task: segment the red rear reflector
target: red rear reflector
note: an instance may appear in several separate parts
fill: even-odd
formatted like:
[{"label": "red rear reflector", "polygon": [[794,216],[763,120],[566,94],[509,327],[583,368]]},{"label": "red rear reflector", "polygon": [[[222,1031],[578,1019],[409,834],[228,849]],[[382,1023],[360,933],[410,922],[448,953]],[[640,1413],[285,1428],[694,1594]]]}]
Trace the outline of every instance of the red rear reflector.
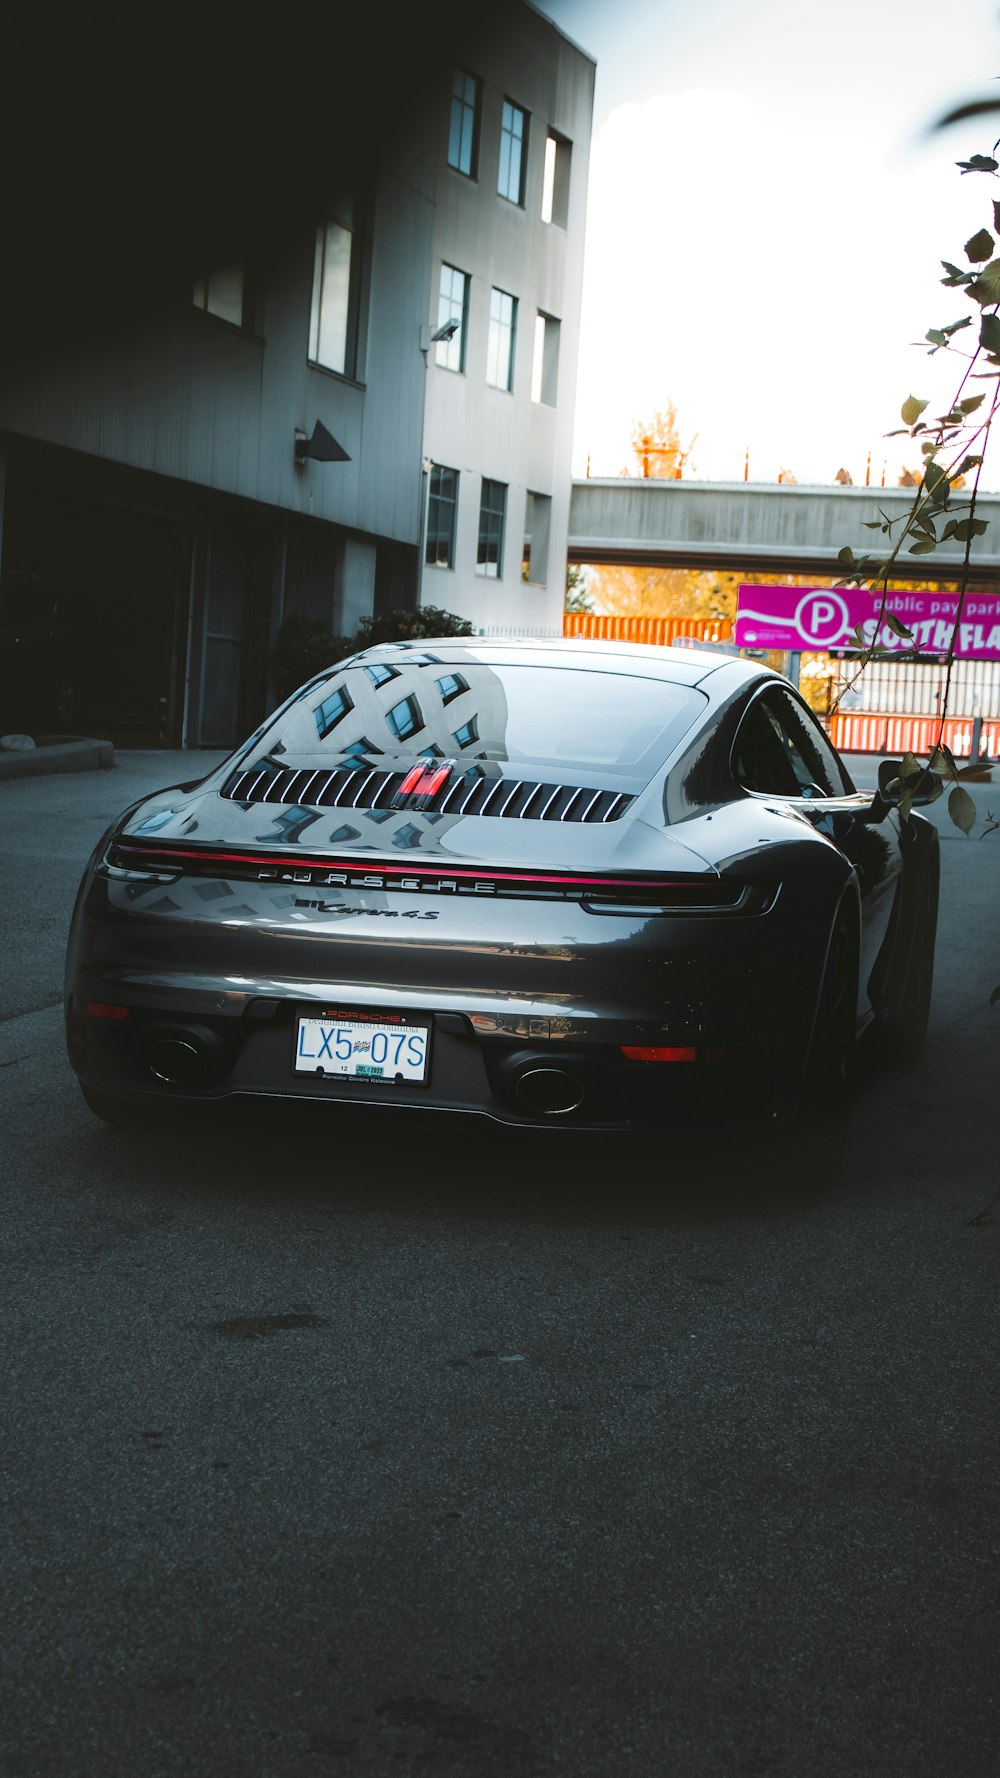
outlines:
[{"label": "red rear reflector", "polygon": [[88,1000],[85,1004],[85,1012],[87,1016],[112,1021],[120,1021],[126,1018],[130,1011],[130,1007]]},{"label": "red rear reflector", "polygon": [[629,1060],[644,1062],[695,1062],[697,1058],[696,1047],[667,1047],[621,1046],[622,1054]]}]

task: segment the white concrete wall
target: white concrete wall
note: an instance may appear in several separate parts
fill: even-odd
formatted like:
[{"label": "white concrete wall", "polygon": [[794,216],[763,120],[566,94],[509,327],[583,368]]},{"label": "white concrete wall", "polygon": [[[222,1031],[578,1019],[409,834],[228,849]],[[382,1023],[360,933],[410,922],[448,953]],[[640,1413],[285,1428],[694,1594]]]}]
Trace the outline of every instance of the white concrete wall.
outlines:
[{"label": "white concrete wall", "polygon": [[[455,565],[452,570],[424,567],[421,600],[460,613],[481,629],[560,634],[563,607],[588,170],[595,70],[593,62],[529,6],[499,9],[495,28],[464,39],[460,21],[449,39],[454,62],[483,79],[483,102],[478,176],[475,182],[447,166],[450,71],[446,69],[438,97],[439,127],[431,276],[426,321],[436,326],[440,265],[444,262],[472,275],[465,373],[459,374],[437,366],[433,345],[428,354],[424,457],[460,471]],[[513,391],[504,393],[486,383],[489,296],[494,285],[519,299]],[[503,99],[508,98],[530,114],[524,207],[514,206],[496,193]],[[475,573],[482,477],[504,482],[508,490],[502,579]],[[570,202],[566,228],[541,221],[544,150],[549,128],[572,143]],[[539,310],[560,319],[558,398],[554,408],[530,400],[535,318]],[[552,497],[547,581],[544,587],[520,581],[527,491]]]}]

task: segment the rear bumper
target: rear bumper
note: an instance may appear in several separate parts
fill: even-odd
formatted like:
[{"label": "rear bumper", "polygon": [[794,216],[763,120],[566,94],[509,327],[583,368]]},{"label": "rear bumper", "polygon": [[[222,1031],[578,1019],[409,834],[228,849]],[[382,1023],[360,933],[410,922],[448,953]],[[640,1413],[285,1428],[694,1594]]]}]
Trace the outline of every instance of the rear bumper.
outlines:
[{"label": "rear bumper", "polygon": [[[511,1029],[484,1034],[463,1011],[433,1011],[429,1081],[419,1086],[303,1075],[292,1069],[299,1011],[310,1010],[300,998],[243,996],[213,1010],[177,999],[172,1007],[134,999],[124,1020],[112,1021],[86,1015],[84,1001],[74,995],[67,1004],[67,1048],[72,1067],[88,1086],[154,1106],[221,1104],[244,1096],[290,1104],[330,1105],[339,1112],[412,1117],[466,1117],[520,1129],[563,1128],[586,1132],[650,1132],[674,1129],[777,1127],[793,1115],[797,1101],[797,1060],[791,1046],[771,1047],[764,1059],[744,1045],[723,1044],[719,1031],[695,1046],[695,1060],[634,1061],[622,1055],[622,1045],[649,1045],[664,1036],[643,1023],[550,1019],[541,1014],[510,1015]],[[165,1057],[169,1073],[173,1056],[180,1062],[176,1079],[162,1079]],[[556,1036],[542,1035],[542,1026],[568,1026]]]}]

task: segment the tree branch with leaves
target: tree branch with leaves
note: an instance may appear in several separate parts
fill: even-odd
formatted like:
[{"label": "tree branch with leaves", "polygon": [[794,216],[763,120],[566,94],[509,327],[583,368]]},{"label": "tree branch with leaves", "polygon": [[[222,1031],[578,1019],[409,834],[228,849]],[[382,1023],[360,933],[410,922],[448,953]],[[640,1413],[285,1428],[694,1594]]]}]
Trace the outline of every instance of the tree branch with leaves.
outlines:
[{"label": "tree branch with leaves", "polygon": [[[905,816],[917,787],[936,780],[939,795],[950,780],[948,811],[954,823],[968,835],[977,820],[975,805],[959,780],[972,775],[978,766],[960,767],[943,740],[953,670],[966,597],[973,577],[974,541],[986,532],[988,523],[975,515],[984,460],[1000,399],[1000,263],[995,236],[1000,236],[1000,199],[991,199],[993,232],[984,225],[964,245],[969,270],[943,259],[943,286],[962,290],[977,307],[956,320],[928,330],[922,343],[931,357],[942,351],[959,358],[962,366],[955,393],[944,411],[928,419],[929,402],[910,394],[901,406],[902,427],[887,436],[908,436],[919,446],[923,467],[908,511],[893,518],[880,508],[880,517],[867,525],[887,537],[886,555],[857,557],[847,545],[838,554],[845,571],[839,585],[864,585],[881,596],[873,637],[886,628],[901,641],[913,643],[913,634],[889,605],[891,575],[902,554],[929,556],[948,541],[963,545],[962,563],[955,577],[958,593],[953,631],[945,659],[946,669],[937,740],[925,764],[909,753],[903,759],[900,810]],[[900,653],[866,641],[860,625],[853,635],[859,650],[854,673],[843,688],[853,685],[873,658],[900,659]],[[993,153],[957,162],[961,175],[983,175],[997,182],[1000,165]],[[966,394],[971,382],[991,383],[991,389]],[[966,346],[967,330],[975,330]]]}]

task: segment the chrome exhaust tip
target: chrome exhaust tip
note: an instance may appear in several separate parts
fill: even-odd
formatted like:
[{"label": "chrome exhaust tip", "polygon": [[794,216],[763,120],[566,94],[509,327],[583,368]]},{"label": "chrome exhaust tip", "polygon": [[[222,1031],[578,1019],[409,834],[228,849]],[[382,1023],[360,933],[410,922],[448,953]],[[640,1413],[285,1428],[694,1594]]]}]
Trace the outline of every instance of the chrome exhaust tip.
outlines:
[{"label": "chrome exhaust tip", "polygon": [[585,1095],[584,1088],[577,1079],[560,1068],[539,1066],[526,1069],[517,1078],[514,1088],[515,1094],[521,1105],[534,1115],[554,1117],[570,1114],[582,1105]]},{"label": "chrome exhaust tip", "polygon": [[186,1038],[178,1036],[162,1037],[150,1045],[146,1052],[146,1063],[155,1078],[168,1085],[190,1084],[202,1073],[204,1058],[200,1046]]}]

